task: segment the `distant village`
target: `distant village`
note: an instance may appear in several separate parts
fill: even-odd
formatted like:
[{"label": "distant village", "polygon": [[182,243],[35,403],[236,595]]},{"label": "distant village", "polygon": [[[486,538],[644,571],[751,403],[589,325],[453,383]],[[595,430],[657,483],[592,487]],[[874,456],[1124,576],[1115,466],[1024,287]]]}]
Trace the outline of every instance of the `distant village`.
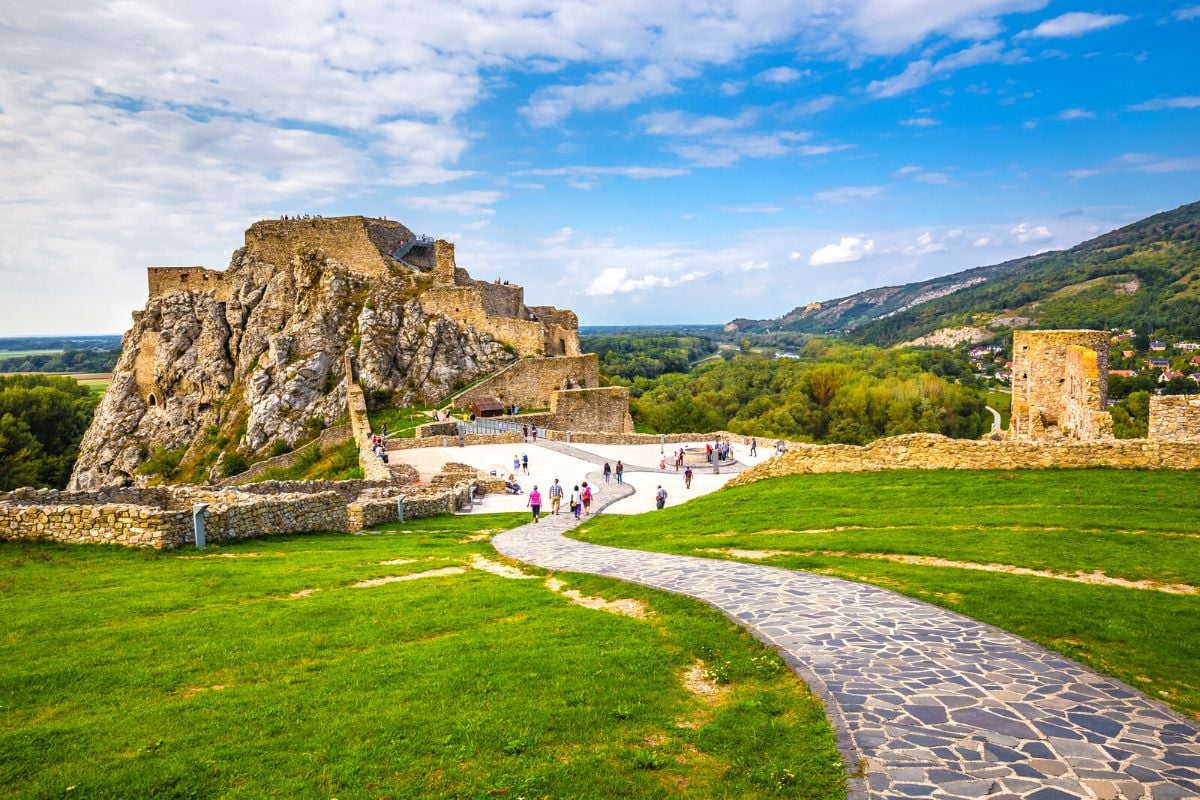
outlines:
[{"label": "distant village", "polygon": [[[1159,339],[1137,334],[1130,329],[1122,332],[1114,331],[1109,354],[1109,399],[1110,405],[1135,390],[1155,391],[1165,394],[1200,394],[1200,341],[1177,340],[1160,332]],[[989,378],[1000,384],[1011,383],[1013,363],[1007,346],[1002,344],[972,346],[966,353],[978,374],[985,379]]]}]

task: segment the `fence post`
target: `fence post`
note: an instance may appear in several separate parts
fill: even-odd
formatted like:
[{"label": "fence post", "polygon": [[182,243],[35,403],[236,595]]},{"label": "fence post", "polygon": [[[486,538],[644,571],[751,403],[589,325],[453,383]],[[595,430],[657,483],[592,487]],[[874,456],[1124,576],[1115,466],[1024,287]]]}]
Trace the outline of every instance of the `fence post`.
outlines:
[{"label": "fence post", "polygon": [[208,504],[194,504],[192,511],[193,523],[195,535],[195,542],[197,549],[205,549],[206,544],[205,533],[205,514]]},{"label": "fence post", "polygon": [[405,519],[405,511],[404,507],[405,497],[403,494],[396,497],[397,503],[398,522],[404,523]]}]

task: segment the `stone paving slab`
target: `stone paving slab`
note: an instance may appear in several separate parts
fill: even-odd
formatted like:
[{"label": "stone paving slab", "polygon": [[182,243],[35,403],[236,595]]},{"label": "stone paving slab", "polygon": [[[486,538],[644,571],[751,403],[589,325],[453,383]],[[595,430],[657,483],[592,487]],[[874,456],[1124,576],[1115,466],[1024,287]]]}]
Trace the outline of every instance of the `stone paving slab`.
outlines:
[{"label": "stone paving slab", "polygon": [[[1140,692],[1019,637],[940,608],[878,588],[831,577],[754,564],[605,547],[569,539],[562,534],[580,523],[567,513],[494,536],[492,543],[501,554],[544,568],[598,574],[697,598],[712,605],[777,649],[823,700],[848,766],[850,798],[989,798],[1147,800],[1200,799],[1200,725]],[[598,482],[597,510],[633,493],[633,486]]]}]

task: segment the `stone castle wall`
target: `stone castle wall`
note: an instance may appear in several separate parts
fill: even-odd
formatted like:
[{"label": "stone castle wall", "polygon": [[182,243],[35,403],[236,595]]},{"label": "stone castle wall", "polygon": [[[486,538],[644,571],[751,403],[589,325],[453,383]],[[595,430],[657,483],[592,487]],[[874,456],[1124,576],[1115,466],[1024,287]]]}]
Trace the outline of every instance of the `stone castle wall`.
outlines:
[{"label": "stone castle wall", "polygon": [[629,390],[625,387],[604,387],[559,391],[552,394],[550,415],[554,419],[548,426],[559,430],[632,433],[634,429],[629,409]]},{"label": "stone castle wall", "polygon": [[1153,440],[1168,441],[1183,441],[1200,442],[1200,395],[1171,395],[1157,396],[1151,395],[1150,400],[1148,437]]},{"label": "stone castle wall", "polygon": [[498,341],[510,345],[517,356],[540,356],[544,353],[546,332],[540,322],[524,318],[489,315],[484,304],[484,296],[478,287],[472,286],[442,285],[436,284],[421,295],[420,302],[426,313],[444,315],[468,326],[477,332],[489,334]]},{"label": "stone castle wall", "polygon": [[1110,334],[1103,331],[1079,330],[1053,330],[1049,331],[1014,331],[1013,348],[1012,408],[1010,437],[1025,440],[1053,439],[1068,436],[1079,439],[1101,437],[1111,432],[1111,421],[1093,415],[1098,413],[1106,416],[1108,349]]},{"label": "stone castle wall", "polygon": [[1097,350],[1079,345],[1069,345],[1066,350],[1066,361],[1064,366],[1063,405],[1061,426],[1069,438],[1085,441],[1108,438],[1112,438],[1112,416],[1106,409],[1106,376],[1099,368],[1100,355]]},{"label": "stone castle wall", "polygon": [[159,297],[174,291],[187,291],[191,292],[212,291],[217,300],[226,301],[230,298],[230,284],[225,272],[205,268],[201,266],[188,267],[147,267],[148,289],[148,297],[153,298]]},{"label": "stone castle wall", "polygon": [[413,232],[398,222],[357,216],[348,216],[303,220],[268,220],[256,222],[245,232],[245,246],[262,261],[282,267],[289,264],[300,248],[318,248],[348,269],[365,275],[380,276],[388,274],[390,265],[383,254],[392,252],[404,241],[413,237]]},{"label": "stone castle wall", "polygon": [[1106,467],[1124,469],[1200,469],[1200,444],[1151,440],[1057,441],[984,441],[951,439],[937,434],[919,433],[880,439],[865,446],[792,444],[787,452],[739,475],[732,483],[741,484],[783,475],[906,469],[1007,470],[1014,469]]},{"label": "stone castle wall", "polygon": [[473,401],[486,397],[495,397],[505,404],[528,408],[544,408],[549,406],[552,392],[563,389],[566,384],[583,388],[595,388],[599,386],[599,357],[595,353],[564,357],[525,359],[517,362],[453,398],[453,405],[466,409]]}]

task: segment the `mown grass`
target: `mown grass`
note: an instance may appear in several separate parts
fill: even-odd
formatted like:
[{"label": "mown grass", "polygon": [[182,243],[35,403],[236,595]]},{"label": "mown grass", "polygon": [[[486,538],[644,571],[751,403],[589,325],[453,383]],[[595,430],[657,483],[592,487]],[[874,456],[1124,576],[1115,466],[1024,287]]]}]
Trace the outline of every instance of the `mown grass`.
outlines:
[{"label": "mown grass", "polygon": [[1096,572],[1123,579],[1200,587],[1200,477],[1196,473],[1105,470],[1100,469],[993,472],[919,471],[793,476],[732,488],[653,515],[601,517],[574,535],[597,543],[713,557],[728,557],[707,549],[787,550],[760,563],[827,573],[880,585],[951,609],[1028,637],[1124,680],[1194,716],[1200,716],[1200,597],[1039,577],[864,559],[873,554],[935,557],[960,562],[1010,565],[1070,576]]},{"label": "mown grass", "polygon": [[415,434],[415,429],[420,425],[433,422],[433,418],[420,409],[412,407],[386,408],[373,411],[369,414],[372,430],[376,432],[381,431],[383,426],[387,425],[389,438],[413,438]]},{"label": "mown grass", "polygon": [[[642,621],[575,606],[537,580],[511,580],[480,571],[357,589],[355,581],[465,565],[474,554],[497,558],[486,541],[468,541],[474,534],[514,526],[525,517],[511,514],[418,520],[379,534],[281,537],[195,552],[163,554],[102,547],[0,543],[0,617],[6,622],[0,649],[0,797],[63,797],[389,798],[394,797],[844,797],[842,766],[819,704],[779,660],[715,611],[686,599],[590,576],[558,575],[584,594],[643,599],[653,615]],[[712,706],[685,690],[679,676],[699,657],[728,687],[723,700]]]}]

